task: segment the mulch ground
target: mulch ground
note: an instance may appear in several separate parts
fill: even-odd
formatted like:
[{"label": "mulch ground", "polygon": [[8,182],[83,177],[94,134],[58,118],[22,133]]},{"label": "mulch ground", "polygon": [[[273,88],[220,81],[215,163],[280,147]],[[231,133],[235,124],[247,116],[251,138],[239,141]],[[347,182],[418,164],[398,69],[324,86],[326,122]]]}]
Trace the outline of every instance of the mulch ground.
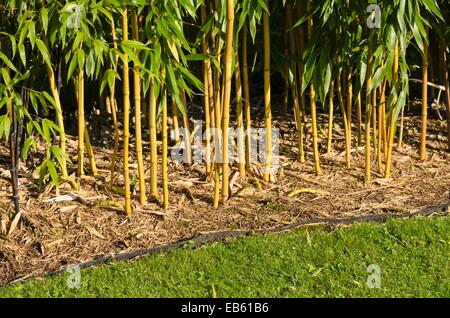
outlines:
[{"label": "mulch ground", "polygon": [[[323,172],[321,176],[315,176],[312,159],[311,134],[306,134],[305,139],[307,163],[301,164],[295,161],[296,148],[295,126],[290,116],[290,121],[274,120],[274,126],[281,128],[282,136],[279,159],[281,167],[273,182],[265,183],[256,174],[243,180],[233,178],[232,196],[226,205],[218,209],[212,208],[213,183],[205,178],[204,165],[184,166],[171,162],[169,169],[170,208],[164,211],[155,202],[140,207],[135,199],[133,204],[134,212],[130,219],[124,215],[120,206],[123,202],[121,194],[105,190],[110,177],[108,172],[113,150],[99,147],[94,150],[99,172],[97,178],[87,176],[79,180],[80,192],[74,192],[67,183],[58,190],[48,186],[44,193],[38,193],[37,182],[38,172],[22,167],[20,176],[22,212],[20,217],[14,217],[10,199],[11,191],[7,161],[8,153],[7,148],[0,148],[0,212],[2,221],[0,231],[0,285],[17,279],[37,275],[100,256],[142,248],[160,246],[208,232],[239,229],[266,229],[314,218],[346,217],[406,212],[429,206],[448,202],[450,185],[450,163],[446,145],[445,120],[431,120],[429,127],[429,159],[425,162],[418,161],[417,142],[421,127],[415,118],[405,118],[405,138],[403,147],[394,151],[391,179],[383,179],[373,159],[373,180],[369,185],[364,185],[364,147],[356,148],[356,128],[353,133],[352,169],[346,169],[343,130],[336,124],[334,130],[333,154],[324,154],[326,129],[321,130],[321,163]],[[70,137],[68,143],[71,159],[76,162],[76,140]],[[132,174],[137,175],[135,157],[130,157]],[[303,189],[304,193],[289,196],[293,190]],[[148,144],[144,144],[144,152],[148,154]],[[320,122],[326,124],[326,118],[321,118]],[[232,176],[238,172],[233,166]],[[42,148],[33,157],[38,158]],[[119,176],[115,184],[122,183]],[[89,168],[87,157],[85,166]],[[121,171],[120,162],[117,169]]]}]

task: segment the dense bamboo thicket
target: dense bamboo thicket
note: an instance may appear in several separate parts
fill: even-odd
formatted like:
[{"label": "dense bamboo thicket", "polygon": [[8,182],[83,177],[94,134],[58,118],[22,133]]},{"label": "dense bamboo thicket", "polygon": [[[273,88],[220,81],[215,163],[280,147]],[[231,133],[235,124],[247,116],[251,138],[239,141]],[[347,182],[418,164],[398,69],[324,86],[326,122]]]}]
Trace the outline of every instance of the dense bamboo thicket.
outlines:
[{"label": "dense bamboo thicket", "polygon": [[[110,145],[113,150],[108,189],[123,192],[125,214],[132,215],[134,205],[152,201],[169,208],[169,162],[181,159],[171,156],[171,150],[177,148],[184,164],[200,163],[207,179],[212,181],[211,196],[214,208],[229,201],[232,171],[237,170],[242,180],[272,180],[275,141],[271,139],[275,113],[294,118],[297,160],[302,164],[313,164],[317,174],[321,174],[321,155],[333,153],[334,125],[341,125],[345,133],[345,161],[350,170],[354,165],[352,147],[365,149],[364,181],[370,183],[374,170],[390,179],[395,143],[401,148],[405,107],[410,97],[410,81],[420,68],[422,98],[421,122],[422,126],[417,159],[427,160],[427,114],[434,91],[443,87],[448,118],[450,118],[449,65],[449,2],[433,0],[382,0],[375,5],[372,1],[252,0],[171,1],[167,0],[101,1],[8,1],[0,1],[0,140],[9,142],[14,203],[19,210],[17,177],[19,160],[24,160],[43,141],[47,150],[39,165],[40,189],[51,183],[58,186],[65,181],[77,191],[85,174],[97,175],[92,119],[96,114],[111,119]],[[67,140],[68,124],[76,117],[77,158],[68,157]],[[253,128],[264,128],[264,153],[255,159]],[[200,134],[204,135],[200,162],[192,147],[197,133],[193,120],[203,120]],[[258,106],[263,115],[263,127],[254,127],[252,109]],[[279,85],[283,93],[281,105],[275,105],[273,95]],[[137,175],[132,177],[130,168],[136,161]],[[133,190],[138,192],[139,202],[134,202]],[[84,166],[86,149],[90,164]],[[305,146],[305,142],[313,146],[310,154]],[[202,103],[201,111],[194,107],[194,103]],[[253,92],[260,88],[264,92],[259,96]],[[321,137],[322,125],[326,130],[325,138]],[[323,126],[319,120],[323,117],[327,118]],[[237,128],[235,135],[229,128]],[[76,170],[76,179],[70,175]]]}]

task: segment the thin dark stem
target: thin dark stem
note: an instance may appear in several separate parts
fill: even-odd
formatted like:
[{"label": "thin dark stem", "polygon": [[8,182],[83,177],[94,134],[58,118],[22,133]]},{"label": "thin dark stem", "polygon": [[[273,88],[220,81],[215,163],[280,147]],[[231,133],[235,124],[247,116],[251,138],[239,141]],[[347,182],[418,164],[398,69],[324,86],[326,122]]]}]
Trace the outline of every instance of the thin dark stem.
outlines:
[{"label": "thin dark stem", "polygon": [[19,155],[18,135],[19,133],[18,128],[18,124],[15,111],[12,107],[11,111],[12,117],[12,130],[10,138],[10,143],[11,165],[11,178],[13,193],[13,200],[15,208],[15,212],[16,214],[20,212],[19,196],[18,189],[18,177]]}]

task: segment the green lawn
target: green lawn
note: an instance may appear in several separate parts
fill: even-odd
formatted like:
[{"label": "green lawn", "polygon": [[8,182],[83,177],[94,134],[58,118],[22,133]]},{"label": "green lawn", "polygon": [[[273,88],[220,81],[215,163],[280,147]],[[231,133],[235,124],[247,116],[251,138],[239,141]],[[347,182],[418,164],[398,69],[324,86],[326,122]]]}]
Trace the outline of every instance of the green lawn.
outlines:
[{"label": "green lawn", "polygon": [[[214,296],[221,297],[450,297],[450,216],[435,218],[418,218],[410,220],[391,220],[384,224],[360,224],[330,232],[319,229],[302,229],[283,234],[255,236],[224,243],[218,243],[196,249],[186,248],[167,254],[145,258],[138,261],[112,264],[81,271],[81,289],[67,289],[67,275],[36,280],[0,289],[0,297],[210,297]],[[381,271],[381,288],[367,288],[367,279],[370,274],[366,268],[371,264],[378,265]]]}]

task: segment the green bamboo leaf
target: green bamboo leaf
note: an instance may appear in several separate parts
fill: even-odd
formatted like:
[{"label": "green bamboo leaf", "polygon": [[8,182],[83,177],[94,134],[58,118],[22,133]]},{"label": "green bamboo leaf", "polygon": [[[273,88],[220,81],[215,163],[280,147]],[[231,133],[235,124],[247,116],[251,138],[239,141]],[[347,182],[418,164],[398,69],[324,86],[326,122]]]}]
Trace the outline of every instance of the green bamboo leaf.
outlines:
[{"label": "green bamboo leaf", "polygon": [[9,68],[15,72],[18,72],[17,68],[13,65],[13,63],[9,60],[7,56],[0,51],[0,58]]},{"label": "green bamboo leaf", "polygon": [[34,93],[32,92],[30,92],[30,100],[33,108],[36,114],[38,114],[39,105],[38,105],[36,97]]},{"label": "green bamboo leaf", "polygon": [[51,137],[50,132],[49,125],[48,125],[50,121],[47,119],[43,119],[41,124],[42,126],[42,135],[46,141],[48,143],[46,144],[51,144]]},{"label": "green bamboo leaf", "polygon": [[15,84],[12,81],[8,71],[6,68],[1,68],[0,70],[3,80],[7,87],[12,88],[12,86]]},{"label": "green bamboo leaf", "polygon": [[41,127],[38,122],[34,121],[32,123],[34,127],[38,132],[42,137],[43,135],[43,131]]},{"label": "green bamboo leaf", "polygon": [[368,91],[372,91],[379,86],[383,79],[385,78],[386,68],[384,65],[383,67],[379,67],[374,74],[372,78],[372,80],[368,89],[370,90]]},{"label": "green bamboo leaf", "polygon": [[34,122],[30,121],[28,123],[27,121],[26,127],[27,135],[30,136],[32,135],[34,128],[33,123]]},{"label": "green bamboo leaf", "polygon": [[[325,75],[323,80],[324,94],[323,99],[324,97],[324,100],[327,95],[330,88],[332,76],[332,64],[330,63],[329,62],[326,66]],[[325,104],[325,102],[326,101],[322,100],[322,103]]]},{"label": "green bamboo leaf", "polygon": [[39,189],[42,190],[44,183],[45,176],[47,172],[48,168],[48,161],[50,160],[44,160],[40,167],[39,178]]},{"label": "green bamboo leaf", "polygon": [[366,55],[361,59],[360,64],[360,87],[362,87],[366,79],[367,71],[367,57]]},{"label": "green bamboo leaf", "polygon": [[65,162],[69,161],[69,157],[64,153],[60,147],[53,145],[50,149],[53,156],[58,162],[60,166],[63,166]]},{"label": "green bamboo leaf", "polygon": [[36,40],[36,35],[35,24],[33,23],[29,23],[28,26],[28,37],[30,41],[32,48],[34,48]]},{"label": "green bamboo leaf", "polygon": [[48,11],[44,6],[40,11],[40,18],[44,31],[45,35],[47,33],[48,27],[48,20],[49,22],[48,15]]},{"label": "green bamboo leaf", "polygon": [[400,93],[398,98],[396,107],[395,111],[395,115],[394,120],[397,121],[399,117],[401,111],[404,106],[405,106],[406,102],[407,94],[406,90],[403,89]]},{"label": "green bamboo leaf", "polygon": [[28,155],[29,151],[32,146],[33,150],[36,150],[36,143],[34,138],[33,136],[28,138],[27,138],[22,148],[22,160],[25,161]]},{"label": "green bamboo leaf", "polygon": [[28,24],[32,22],[31,21],[27,21],[21,25],[20,26],[19,43],[21,43],[23,44],[25,39],[28,32]]},{"label": "green bamboo leaf", "polygon": [[84,68],[85,58],[85,53],[83,49],[78,49],[77,52],[77,60],[78,66],[80,70],[83,68]]},{"label": "green bamboo leaf", "polygon": [[44,99],[42,98],[41,97],[41,102],[44,106],[46,105],[45,100],[45,99],[56,109],[56,105],[55,101],[51,95],[48,92],[44,91],[42,93],[43,98],[44,97],[46,98]]},{"label": "green bamboo leaf", "polygon": [[5,139],[8,140],[10,131],[11,123],[11,121],[8,115],[4,115],[0,116],[0,138],[1,140],[4,135],[5,137]]},{"label": "green bamboo leaf", "polygon": [[47,65],[47,66],[51,68],[52,67],[50,59],[49,53],[43,41],[42,40],[37,38],[36,40],[36,44],[44,60],[44,61]]},{"label": "green bamboo leaf", "polygon": [[412,32],[415,40],[416,40],[417,45],[420,51],[423,52],[424,46],[422,39],[422,37],[418,28],[417,23],[414,23],[412,28]]},{"label": "green bamboo leaf", "polygon": [[27,63],[26,54],[25,47],[23,43],[19,43],[18,46],[19,55],[23,65],[24,66],[26,67],[26,61]]},{"label": "green bamboo leaf", "polygon": [[186,58],[187,61],[203,61],[208,59],[209,57],[207,55],[203,54],[189,54],[191,55],[187,55]]},{"label": "green bamboo leaf", "polygon": [[443,19],[441,12],[440,12],[435,0],[421,0],[422,4],[425,6],[427,10],[437,17],[441,19]]},{"label": "green bamboo leaf", "polygon": [[104,73],[103,77],[100,90],[100,93],[102,93],[107,85],[109,86],[110,91],[112,90],[114,85],[115,79],[115,74],[114,70],[110,69],[109,69]]},{"label": "green bamboo leaf", "polygon": [[86,60],[86,64],[85,71],[86,69],[86,74],[88,77],[92,77],[94,75],[95,69],[96,64],[94,60],[94,52],[95,51],[91,50],[88,55],[87,59]]},{"label": "green bamboo leaf", "polygon": [[185,115],[184,110],[184,106],[181,100],[180,96],[180,92],[178,86],[173,68],[170,64],[168,65],[167,66],[167,72],[169,76],[169,83],[168,88],[170,89],[172,98],[173,98],[178,106],[179,109],[183,116]]},{"label": "green bamboo leaf", "polygon": [[69,81],[72,77],[73,73],[75,70],[77,66],[78,60],[76,57],[77,56],[73,56],[70,63],[67,76],[67,81]]},{"label": "green bamboo leaf", "polygon": [[148,50],[150,49],[145,45],[145,44],[135,40],[127,40],[122,42],[122,48],[133,49],[135,49],[139,51]]},{"label": "green bamboo leaf", "polygon": [[255,42],[256,34],[256,18],[254,17],[251,19],[249,19],[249,29],[250,33],[253,43]]},{"label": "green bamboo leaf", "polygon": [[304,93],[310,82],[313,74],[314,72],[316,61],[317,56],[312,52],[311,54],[310,54],[305,66],[304,79],[302,82],[301,92]]}]

